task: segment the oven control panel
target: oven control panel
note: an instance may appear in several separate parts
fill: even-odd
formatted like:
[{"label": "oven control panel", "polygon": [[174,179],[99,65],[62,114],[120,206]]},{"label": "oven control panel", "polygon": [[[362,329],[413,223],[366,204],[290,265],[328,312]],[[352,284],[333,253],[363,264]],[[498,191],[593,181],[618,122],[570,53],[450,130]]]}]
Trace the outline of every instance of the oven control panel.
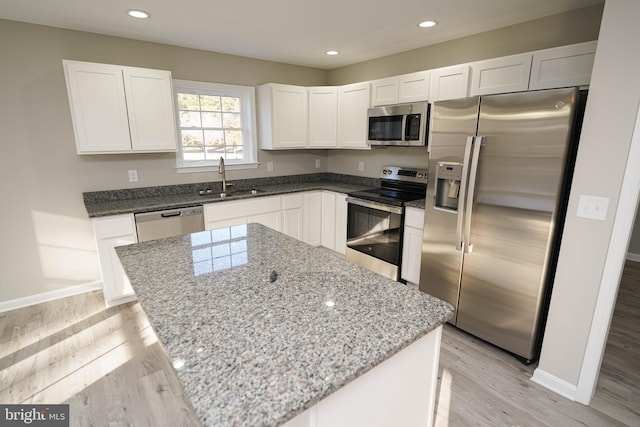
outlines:
[{"label": "oven control panel", "polygon": [[410,168],[394,166],[383,166],[381,171],[380,178],[390,180],[392,180],[427,184],[428,176],[428,170],[424,169]]}]

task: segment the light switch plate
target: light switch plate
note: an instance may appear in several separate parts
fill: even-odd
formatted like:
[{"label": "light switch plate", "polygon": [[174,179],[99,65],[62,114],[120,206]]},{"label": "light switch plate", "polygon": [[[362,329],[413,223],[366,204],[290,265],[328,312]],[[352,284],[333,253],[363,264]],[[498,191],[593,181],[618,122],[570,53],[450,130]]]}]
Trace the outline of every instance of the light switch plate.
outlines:
[{"label": "light switch plate", "polygon": [[364,163],[363,161],[359,161],[358,164],[358,170],[360,171],[364,171]]},{"label": "light switch plate", "polygon": [[138,182],[138,174],[137,170],[128,170],[128,174],[129,182]]},{"label": "light switch plate", "polygon": [[320,168],[320,159],[316,159],[315,162],[315,168]]},{"label": "light switch plate", "polygon": [[585,195],[580,195],[579,198],[578,207],[576,215],[579,217],[598,220],[605,221],[609,202],[609,198]]},{"label": "light switch plate", "polygon": [[273,162],[269,161],[268,163],[267,161],[267,171],[269,172],[273,172],[274,168]]}]

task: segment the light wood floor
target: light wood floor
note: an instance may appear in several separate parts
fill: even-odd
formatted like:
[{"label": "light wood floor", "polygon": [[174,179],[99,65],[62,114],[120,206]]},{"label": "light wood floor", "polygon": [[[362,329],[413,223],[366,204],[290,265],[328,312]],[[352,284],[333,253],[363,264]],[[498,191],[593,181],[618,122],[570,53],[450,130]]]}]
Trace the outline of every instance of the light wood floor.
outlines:
[{"label": "light wood floor", "polygon": [[[70,403],[71,426],[199,426],[198,422],[166,355],[137,302],[105,310],[101,292],[93,292],[0,314],[0,403]],[[436,426],[442,427],[473,426],[640,426],[640,382],[639,378],[640,344],[640,263],[627,263],[597,392],[591,407],[572,402],[549,391],[529,380],[534,367],[524,365],[508,354],[447,325],[443,335]]]}]

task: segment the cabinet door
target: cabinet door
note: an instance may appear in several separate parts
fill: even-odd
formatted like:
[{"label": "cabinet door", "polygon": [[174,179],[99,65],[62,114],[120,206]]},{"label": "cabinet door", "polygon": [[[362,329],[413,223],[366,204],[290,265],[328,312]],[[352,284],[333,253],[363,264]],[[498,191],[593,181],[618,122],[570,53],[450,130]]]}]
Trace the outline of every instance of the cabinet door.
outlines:
[{"label": "cabinet door", "polygon": [[335,247],[335,251],[344,255],[346,252],[347,226],[347,209],[346,194],[336,193],[335,196]]},{"label": "cabinet door", "polygon": [[123,72],[131,138],[131,144],[133,151],[149,152],[176,151],[177,147],[176,123],[174,111],[173,93],[171,75],[168,71],[129,67],[124,67]]},{"label": "cabinet door", "polygon": [[314,148],[335,148],[337,145],[337,123],[338,91],[336,87],[312,87],[308,88],[309,118],[309,147]]},{"label": "cabinet door", "polygon": [[281,204],[282,206],[282,232],[287,235],[302,241],[304,237],[304,194],[300,193],[283,195]]},{"label": "cabinet door", "polygon": [[335,251],[336,243],[336,200],[335,193],[327,192],[322,192],[321,200],[322,210],[322,233],[321,242],[322,246]]},{"label": "cabinet door", "polygon": [[304,224],[305,230],[304,237],[304,241],[310,245],[315,246],[320,246],[322,243],[322,219],[323,215],[322,204],[322,192],[316,192],[309,192],[304,194]]},{"label": "cabinet door", "polygon": [[528,90],[532,58],[532,54],[522,54],[476,62],[471,64],[472,75],[471,79],[470,96],[493,94],[502,93],[524,91]]},{"label": "cabinet door", "polygon": [[533,58],[529,89],[531,90],[566,87],[573,86],[589,86],[597,42],[594,41],[535,52]]},{"label": "cabinet door", "polygon": [[398,76],[398,102],[403,103],[425,101],[429,101],[430,89],[430,71],[422,71]]},{"label": "cabinet door", "polygon": [[416,208],[407,208],[405,215],[404,237],[403,248],[403,253],[401,271],[402,278],[408,282],[418,286],[420,278],[420,270],[422,251],[422,245],[424,218],[424,210]]},{"label": "cabinet door", "polygon": [[468,91],[470,70],[469,65],[465,64],[431,70],[430,95],[431,102],[442,100],[462,98],[467,97]]},{"label": "cabinet door", "polygon": [[260,137],[262,149],[292,149],[303,148],[307,147],[308,127],[308,113],[307,88],[298,86],[278,84],[267,84],[258,87],[258,98],[260,125]]},{"label": "cabinet door", "polygon": [[366,149],[371,149],[367,142],[367,110],[370,105],[370,84],[367,82],[341,86],[339,93],[338,119],[339,129],[339,147],[345,148]]},{"label": "cabinet door", "polygon": [[375,80],[371,82],[371,104],[374,106],[380,106],[394,104],[398,103],[398,78],[395,77]]},{"label": "cabinet door", "polygon": [[113,65],[68,61],[64,60],[63,64],[77,149],[78,154],[88,154],[122,152],[131,151],[131,146],[127,110],[122,72],[122,67]]},{"label": "cabinet door", "polygon": [[130,301],[135,299],[135,294],[127,276],[115,251],[115,247],[133,243],[137,243],[137,237],[134,218],[132,214],[128,214],[92,219],[95,234],[103,282],[103,290],[105,302],[108,307]]}]

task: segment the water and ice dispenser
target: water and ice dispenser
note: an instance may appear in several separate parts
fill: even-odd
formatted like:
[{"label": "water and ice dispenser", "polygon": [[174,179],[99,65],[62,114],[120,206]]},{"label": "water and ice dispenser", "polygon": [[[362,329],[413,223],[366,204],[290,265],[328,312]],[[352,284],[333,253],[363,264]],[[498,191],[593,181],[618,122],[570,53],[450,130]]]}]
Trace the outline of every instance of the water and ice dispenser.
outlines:
[{"label": "water and ice dispenser", "polygon": [[437,162],[435,193],[435,207],[440,209],[457,212],[458,206],[458,200],[462,176],[463,163],[455,162]]}]

